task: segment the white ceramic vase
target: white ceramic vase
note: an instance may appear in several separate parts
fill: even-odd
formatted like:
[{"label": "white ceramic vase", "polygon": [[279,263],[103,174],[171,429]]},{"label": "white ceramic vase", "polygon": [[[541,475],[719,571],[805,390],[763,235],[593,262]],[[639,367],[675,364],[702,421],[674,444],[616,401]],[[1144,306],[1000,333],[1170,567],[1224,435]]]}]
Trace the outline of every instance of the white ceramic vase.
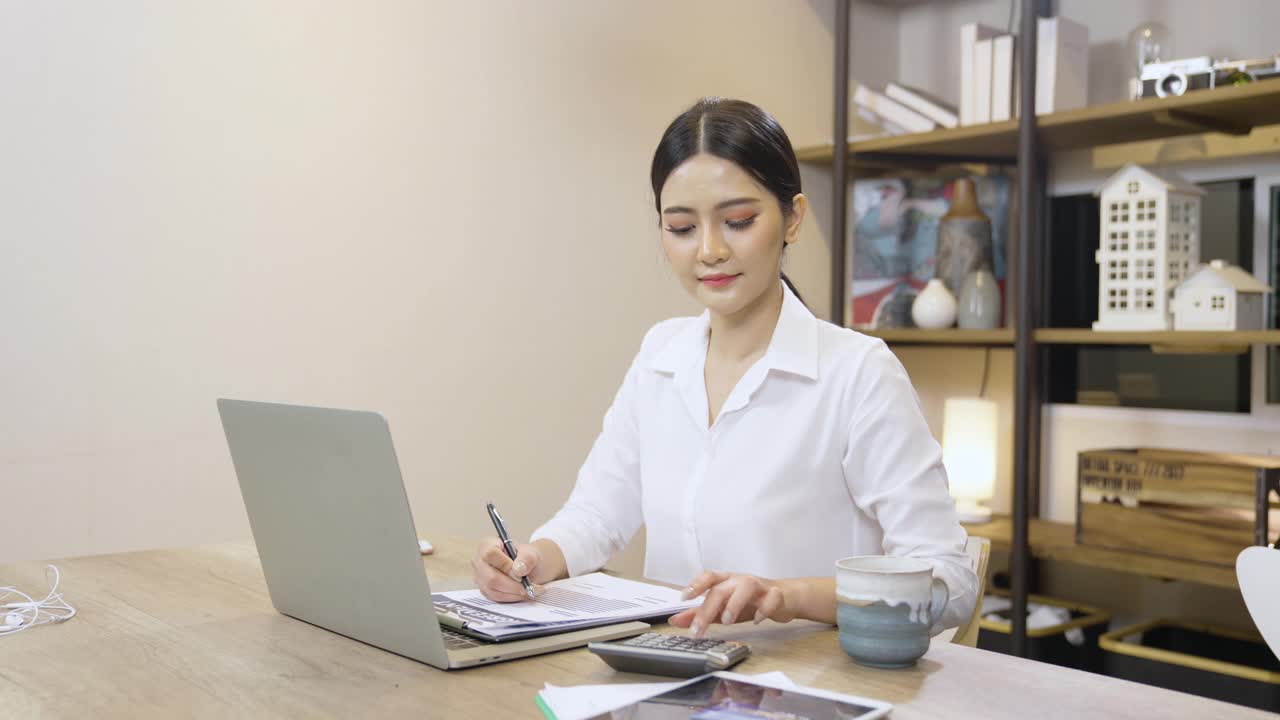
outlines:
[{"label": "white ceramic vase", "polygon": [[956,321],[957,309],[956,300],[940,278],[935,278],[928,281],[927,285],[917,296],[911,307],[912,319],[919,328],[928,329],[942,329],[952,327]]},{"label": "white ceramic vase", "polygon": [[993,329],[1000,326],[1002,317],[1001,298],[997,282],[992,272],[984,267],[972,272],[966,277],[959,295],[958,302],[957,321],[958,327],[966,329]]}]

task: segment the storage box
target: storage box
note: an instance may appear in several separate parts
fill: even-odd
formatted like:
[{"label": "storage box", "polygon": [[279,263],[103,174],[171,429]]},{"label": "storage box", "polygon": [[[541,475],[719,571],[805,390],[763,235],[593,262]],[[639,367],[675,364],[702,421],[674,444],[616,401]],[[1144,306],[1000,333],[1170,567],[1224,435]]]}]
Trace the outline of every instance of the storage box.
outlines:
[{"label": "storage box", "polygon": [[1083,451],[1078,455],[1078,493],[1076,539],[1080,544],[1147,553],[1195,562],[1232,567],[1239,552],[1249,545],[1267,545],[1272,528],[1280,529],[1280,514],[1272,519],[1268,494],[1280,487],[1280,458],[1138,448]]},{"label": "storage box", "polygon": [[1202,624],[1170,620],[1158,620],[1106,633],[1100,639],[1106,673],[1115,677],[1271,711],[1280,711],[1280,662],[1261,639],[1246,634]]},{"label": "storage box", "polygon": [[[1091,607],[1044,596],[1029,595],[1029,602],[1064,608],[1070,612],[1070,621],[1056,625],[1034,629],[1028,628],[1026,632],[1026,658],[1071,668],[1101,672],[1101,658],[1098,642],[1100,636],[1107,631],[1111,617],[1110,613]],[[999,614],[1003,620],[981,619],[977,646],[982,649],[1009,654],[1011,650],[1011,630],[1010,615],[1007,611]],[[1079,628],[1083,635],[1083,643],[1077,647],[1068,641],[1067,632]],[[988,589],[987,595],[1007,598],[1007,593]]]}]

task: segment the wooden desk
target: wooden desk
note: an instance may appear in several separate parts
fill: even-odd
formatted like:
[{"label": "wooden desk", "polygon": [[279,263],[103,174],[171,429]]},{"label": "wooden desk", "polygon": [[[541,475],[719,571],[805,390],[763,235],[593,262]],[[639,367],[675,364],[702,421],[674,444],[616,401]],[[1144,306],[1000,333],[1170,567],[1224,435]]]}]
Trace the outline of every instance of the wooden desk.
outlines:
[{"label": "wooden desk", "polygon": [[[653,681],[653,677],[617,674],[583,649],[448,673],[362,644],[278,614],[271,607],[255,551],[250,545],[222,545],[59,560],[65,596],[80,612],[68,623],[34,628],[0,640],[0,716],[7,718],[284,717],[539,718],[533,696],[545,683],[566,684]],[[893,718],[1160,717],[1273,718],[1250,709],[961,646],[937,643],[912,671],[884,671],[857,666],[842,653],[831,627],[798,622],[713,628],[716,635],[750,640],[756,654],[736,669],[747,674],[781,669],[798,683],[894,702]],[[440,554],[424,560],[432,579],[467,576],[470,544],[433,536]],[[34,595],[45,591],[42,563],[0,567],[0,584],[14,584]]]}]

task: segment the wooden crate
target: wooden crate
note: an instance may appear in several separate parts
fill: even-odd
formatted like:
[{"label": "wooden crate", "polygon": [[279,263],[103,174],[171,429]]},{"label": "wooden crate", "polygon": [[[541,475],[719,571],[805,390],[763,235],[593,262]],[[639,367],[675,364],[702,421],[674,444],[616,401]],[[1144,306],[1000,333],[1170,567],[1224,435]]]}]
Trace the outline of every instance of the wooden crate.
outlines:
[{"label": "wooden crate", "polygon": [[1280,511],[1272,511],[1270,493],[1280,489],[1280,458],[1273,457],[1141,448],[1082,451],[1078,457],[1078,491],[1076,541],[1081,544],[1145,553],[1222,566],[1233,566],[1239,552],[1249,545],[1264,545],[1276,538],[1271,529],[1280,530]]}]

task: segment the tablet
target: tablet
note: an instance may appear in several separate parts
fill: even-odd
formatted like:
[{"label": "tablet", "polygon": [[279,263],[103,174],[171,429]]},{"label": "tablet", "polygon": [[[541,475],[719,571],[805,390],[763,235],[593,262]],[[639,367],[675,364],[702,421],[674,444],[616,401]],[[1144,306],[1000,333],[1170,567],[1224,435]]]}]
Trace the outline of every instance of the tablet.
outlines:
[{"label": "tablet", "polygon": [[755,678],[728,672],[719,672],[698,678],[663,693],[598,716],[592,720],[844,720],[851,719],[872,720],[886,716],[893,707],[890,703],[810,688],[795,687],[765,678]]}]

